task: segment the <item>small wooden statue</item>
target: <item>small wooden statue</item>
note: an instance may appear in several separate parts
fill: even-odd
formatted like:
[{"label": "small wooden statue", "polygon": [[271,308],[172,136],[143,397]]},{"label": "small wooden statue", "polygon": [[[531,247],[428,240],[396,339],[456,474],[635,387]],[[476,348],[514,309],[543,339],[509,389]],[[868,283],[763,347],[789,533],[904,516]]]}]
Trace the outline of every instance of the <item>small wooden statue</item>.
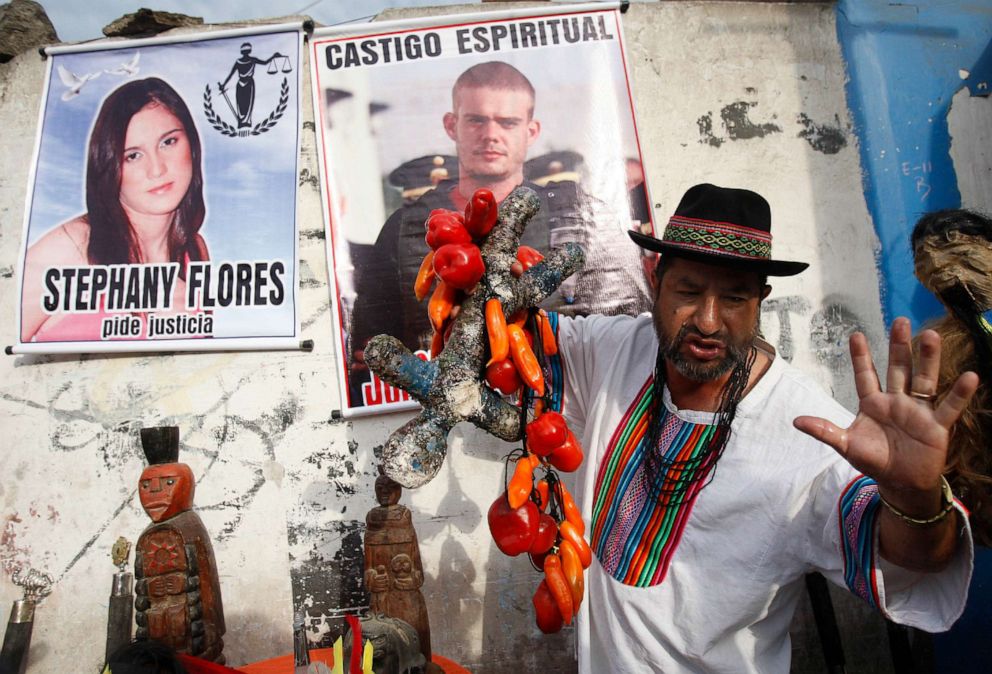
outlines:
[{"label": "small wooden statue", "polygon": [[149,464],[142,473],[139,483],[140,502],[153,523],[138,538],[135,555],[136,599],[136,638],[157,640],[180,652],[223,664],[225,660],[222,652],[225,624],[217,568],[209,536],[199,516],[192,509],[196,481],[189,466],[178,462],[179,434],[177,426],[141,429],[141,442]]},{"label": "small wooden statue", "polygon": [[[431,662],[430,628],[426,604],[420,589],[424,581],[418,542],[410,510],[398,503],[402,490],[401,485],[381,473],[375,483],[375,492],[379,506],[371,509],[366,516],[367,527],[364,542],[366,585],[371,595],[371,608],[373,612],[402,620],[413,627],[419,638],[420,648],[427,663]],[[436,671],[429,663],[426,671]]]}]

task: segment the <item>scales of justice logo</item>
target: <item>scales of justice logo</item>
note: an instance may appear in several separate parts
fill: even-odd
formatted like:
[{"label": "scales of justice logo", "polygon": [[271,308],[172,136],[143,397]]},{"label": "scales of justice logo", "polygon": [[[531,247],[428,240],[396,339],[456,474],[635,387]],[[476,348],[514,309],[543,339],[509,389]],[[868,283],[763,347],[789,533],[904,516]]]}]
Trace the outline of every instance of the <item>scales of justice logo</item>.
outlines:
[{"label": "scales of justice logo", "polygon": [[218,82],[218,90],[228,107],[235,123],[233,125],[225,121],[214,109],[210,84],[206,85],[204,93],[204,111],[208,121],[214,129],[226,136],[235,137],[244,137],[260,135],[272,129],[285,112],[289,99],[289,89],[288,78],[284,76],[280,88],[280,95],[276,107],[265,117],[256,123],[253,119],[256,97],[256,84],[255,75],[257,66],[267,66],[266,73],[272,75],[279,73],[292,73],[292,67],[288,56],[275,52],[267,59],[260,59],[252,55],[252,45],[248,41],[240,45],[241,57],[235,61],[227,76],[222,82]]}]

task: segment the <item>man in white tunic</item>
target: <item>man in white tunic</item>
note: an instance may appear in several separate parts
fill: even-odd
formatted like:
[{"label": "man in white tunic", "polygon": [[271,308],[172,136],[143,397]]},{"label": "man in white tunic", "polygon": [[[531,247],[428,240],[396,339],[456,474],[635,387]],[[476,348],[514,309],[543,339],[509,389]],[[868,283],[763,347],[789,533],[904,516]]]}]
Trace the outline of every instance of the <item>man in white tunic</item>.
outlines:
[{"label": "man in white tunic", "polygon": [[760,304],[770,291],[766,276],[793,276],[808,265],[771,259],[770,208],[755,192],[699,184],[687,192],[660,240],[632,232],[636,244],[661,254],[655,276],[656,298],[652,316],[554,318],[560,342],[560,362],[552,364],[551,393],[588,453],[576,476],[576,489],[595,554],[577,627],[580,672],[789,672],[789,625],[808,573],[815,570],[850,590],[895,621],[930,631],[947,630],[963,610],[972,567],[972,542],[966,519],[942,477],[950,428],[978,386],[974,373],[964,374],[938,407],[933,402],[940,357],[940,340],[932,330],[921,334],[921,355],[914,368],[908,320],[898,319],[892,324],[888,373],[881,386],[863,335],[852,336],[851,351],[860,405],[856,418],[775,353],[758,335]]}]

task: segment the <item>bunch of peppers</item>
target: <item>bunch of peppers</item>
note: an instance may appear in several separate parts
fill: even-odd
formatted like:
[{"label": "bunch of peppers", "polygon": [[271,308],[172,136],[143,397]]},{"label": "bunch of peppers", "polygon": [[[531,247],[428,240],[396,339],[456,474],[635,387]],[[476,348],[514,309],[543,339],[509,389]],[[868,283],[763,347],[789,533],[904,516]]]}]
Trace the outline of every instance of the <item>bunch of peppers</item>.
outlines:
[{"label": "bunch of peppers", "polygon": [[[515,460],[514,474],[487,513],[489,526],[497,547],[509,557],[527,553],[534,566],[545,574],[533,598],[538,627],[545,633],[552,633],[571,623],[584,594],[584,570],[591,564],[592,552],[584,537],[585,525],[572,498],[554,469],[570,473],[578,468],[584,456],[576,438],[559,412],[545,410],[543,370],[535,350],[546,358],[557,354],[557,340],[545,311],[530,307],[506,318],[499,298],[491,298],[485,304],[485,319],[490,357],[481,375],[489,387],[507,397],[519,394],[524,446],[507,457],[507,465]],[[431,346],[431,359],[440,354],[451,330],[451,311],[482,279],[485,269],[479,246],[497,222],[498,206],[491,191],[477,190],[463,213],[436,208],[427,218],[425,240],[431,250],[425,255],[413,288],[418,300],[425,299],[438,279],[427,307],[434,334]],[[543,260],[541,253],[528,246],[519,246],[516,257],[525,270]],[[537,479],[536,470],[545,472],[542,479]]]},{"label": "bunch of peppers", "polygon": [[[554,468],[571,473],[581,464],[583,456],[575,437],[559,412],[547,410],[526,425],[525,448],[512,453],[508,459],[515,461],[515,468],[505,490],[493,503],[488,512],[489,527],[497,547],[505,554],[513,557],[527,552],[531,562],[544,576],[533,597],[537,624],[543,633],[553,633],[570,624],[578,611],[584,594],[584,571],[592,562],[592,552],[584,537],[585,527],[579,509]],[[535,470],[544,470],[544,478],[536,479]]]},{"label": "bunch of peppers", "polygon": [[422,262],[415,280],[414,291],[419,302],[429,294],[436,278],[438,282],[428,303],[428,315],[434,331],[431,347],[431,358],[436,357],[442,350],[452,325],[450,318],[453,308],[462,300],[460,294],[471,290],[482,278],[485,268],[478,243],[491,231],[496,222],[499,208],[490,190],[479,190],[469,202],[464,213],[443,209],[432,210],[427,219],[425,240],[430,249]]}]

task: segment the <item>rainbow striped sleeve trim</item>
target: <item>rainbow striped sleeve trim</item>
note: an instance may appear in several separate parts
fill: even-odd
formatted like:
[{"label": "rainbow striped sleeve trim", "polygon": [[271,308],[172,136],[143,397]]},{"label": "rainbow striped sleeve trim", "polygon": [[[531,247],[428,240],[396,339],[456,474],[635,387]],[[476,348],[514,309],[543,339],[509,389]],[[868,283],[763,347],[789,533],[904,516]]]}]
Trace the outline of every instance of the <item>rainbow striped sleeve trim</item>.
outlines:
[{"label": "rainbow striped sleeve trim", "polygon": [[717,426],[685,422],[665,409],[658,452],[683,467],[668,469],[663,479],[666,487],[681,484],[691,484],[680,503],[673,503],[651,488],[644,463],[648,453],[650,412],[653,395],[653,378],[649,378],[637,395],[618,425],[605,451],[595,483],[591,541],[592,547],[604,568],[615,579],[630,586],[647,587],[663,582],[697,497],[713,465],[714,461],[692,462],[704,451]]},{"label": "rainbow striped sleeve trim", "polygon": [[863,475],[851,481],[843,491],[839,500],[839,520],[841,544],[844,558],[844,580],[851,592],[863,599],[873,608],[878,608],[880,604],[874,562],[875,551],[874,538],[874,524],[877,518],[880,501],[877,485],[873,479]]}]

